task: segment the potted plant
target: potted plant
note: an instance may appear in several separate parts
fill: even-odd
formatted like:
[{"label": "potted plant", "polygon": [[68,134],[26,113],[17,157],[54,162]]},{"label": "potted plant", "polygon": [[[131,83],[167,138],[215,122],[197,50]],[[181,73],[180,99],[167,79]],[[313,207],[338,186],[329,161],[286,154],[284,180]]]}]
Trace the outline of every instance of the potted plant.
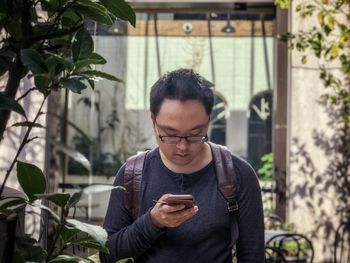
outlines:
[{"label": "potted plant", "polygon": [[300,234],[292,233],[280,233],[272,237],[266,242],[266,246],[267,262],[280,262],[278,261],[294,263],[298,262],[301,263],[305,263],[309,261],[312,262],[313,256],[313,247],[311,242],[304,236]]},{"label": "potted plant", "polygon": [[307,242],[303,240],[299,242],[295,240],[286,240],[283,244],[282,249],[285,256],[286,261],[289,262],[294,263],[298,262],[302,263],[307,262],[308,252],[310,248]]},{"label": "potted plant", "polygon": [[[135,14],[131,7],[122,0],[39,0],[35,1],[27,0],[9,0],[0,2],[0,25],[1,33],[0,56],[0,75],[5,81],[4,89],[0,91],[0,141],[3,140],[11,112],[21,115],[24,120],[14,125],[24,128],[25,132],[13,158],[0,183],[0,220],[1,228],[11,227],[15,229],[15,225],[11,219],[18,217],[18,209],[26,205],[37,207],[46,212],[54,223],[53,239],[47,247],[38,240],[24,234],[16,236],[15,253],[13,254],[13,244],[8,244],[7,236],[2,236],[0,243],[0,258],[6,255],[5,262],[24,262],[28,261],[39,262],[78,262],[87,260],[68,253],[68,248],[76,244],[86,247],[106,251],[105,243],[107,235],[101,227],[91,225],[72,219],[68,219],[68,212],[82,197],[100,191],[113,189],[109,187],[90,187],[72,195],[65,193],[47,193],[48,186],[46,178],[42,171],[35,165],[27,162],[19,161],[20,154],[26,145],[36,139],[30,137],[32,130],[43,127],[37,123],[42,114],[47,100],[52,93],[58,93],[62,90],[79,93],[89,85],[94,89],[94,81],[102,78],[114,81],[121,81],[112,75],[94,69],[95,65],[105,64],[106,60],[100,55],[94,52],[93,40],[91,34],[84,26],[86,19],[109,25],[118,17],[135,25]],[[24,194],[8,196],[5,192],[7,180],[15,169]],[[20,101],[30,93],[35,93],[37,97],[43,97],[40,105],[33,118],[29,118],[29,112],[36,108],[31,103],[25,111]],[[30,80],[33,86],[19,97],[20,84],[25,77]],[[58,208],[58,214],[44,204],[42,200],[55,204]],[[1,233],[10,233],[9,228]]]}]

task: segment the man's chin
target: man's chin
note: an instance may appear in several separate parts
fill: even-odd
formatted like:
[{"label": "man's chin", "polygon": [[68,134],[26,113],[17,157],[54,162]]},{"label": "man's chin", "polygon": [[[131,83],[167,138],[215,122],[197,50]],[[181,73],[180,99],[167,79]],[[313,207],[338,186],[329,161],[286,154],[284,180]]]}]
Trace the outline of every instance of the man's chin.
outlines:
[{"label": "man's chin", "polygon": [[178,165],[185,165],[191,163],[191,162],[193,159],[191,155],[183,155],[185,156],[179,155],[174,155],[171,161],[175,164]]}]

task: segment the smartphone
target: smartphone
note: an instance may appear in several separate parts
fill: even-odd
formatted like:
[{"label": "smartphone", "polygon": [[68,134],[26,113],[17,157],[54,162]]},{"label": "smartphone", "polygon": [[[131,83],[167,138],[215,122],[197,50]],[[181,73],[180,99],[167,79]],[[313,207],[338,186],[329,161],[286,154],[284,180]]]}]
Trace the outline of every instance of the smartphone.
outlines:
[{"label": "smartphone", "polygon": [[195,202],[194,197],[191,195],[169,195],[166,199],[162,200],[168,205],[177,205],[181,204],[185,205],[185,208],[189,208],[194,206]]}]

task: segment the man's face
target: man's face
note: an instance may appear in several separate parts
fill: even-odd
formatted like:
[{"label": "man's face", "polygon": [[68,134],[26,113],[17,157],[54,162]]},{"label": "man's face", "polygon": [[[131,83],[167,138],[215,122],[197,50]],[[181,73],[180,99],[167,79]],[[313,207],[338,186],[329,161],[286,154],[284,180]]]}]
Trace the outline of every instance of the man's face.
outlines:
[{"label": "man's face", "polygon": [[154,124],[154,128],[157,142],[162,153],[167,160],[175,165],[190,165],[195,158],[201,156],[201,153],[204,148],[204,144],[202,141],[194,143],[190,143],[184,139],[181,139],[177,144],[168,144],[163,142],[158,136],[197,136],[201,137],[207,135],[209,118],[202,103],[196,100],[190,100],[183,102],[176,100],[165,99],[162,104],[159,112],[157,116],[151,115]]}]

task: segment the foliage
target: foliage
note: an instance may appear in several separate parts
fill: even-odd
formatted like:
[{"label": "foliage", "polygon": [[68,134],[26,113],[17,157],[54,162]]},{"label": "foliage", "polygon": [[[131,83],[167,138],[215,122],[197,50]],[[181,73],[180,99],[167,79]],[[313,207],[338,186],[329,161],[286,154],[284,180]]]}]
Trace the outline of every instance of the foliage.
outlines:
[{"label": "foliage", "polygon": [[265,154],[261,157],[262,167],[258,169],[257,173],[258,173],[260,179],[264,181],[270,181],[272,180],[273,170],[273,155],[272,153],[269,153]]},{"label": "foliage", "polygon": [[[350,116],[350,29],[349,0],[318,0],[316,1],[302,1],[296,7],[296,11],[302,19],[315,19],[318,26],[313,27],[307,30],[301,30],[295,33],[289,32],[280,36],[280,40],[289,42],[289,49],[303,53],[301,60],[303,64],[307,64],[307,56],[309,51],[320,61],[320,78],[328,92],[321,97],[332,105],[341,107],[342,113],[341,122],[347,127],[349,126]],[[283,8],[288,7],[291,1],[285,0],[275,0],[276,4]],[[337,75],[333,73],[334,65],[340,69],[341,74]]]},{"label": "foliage", "polygon": [[285,256],[296,257],[300,257],[307,256],[310,248],[309,244],[304,240],[300,240],[298,243],[296,240],[287,240],[283,242],[282,249]]},{"label": "foliage", "polygon": [[[55,221],[55,234],[54,241],[46,252],[41,246],[39,241],[27,235],[16,240],[16,250],[14,262],[78,262],[82,261],[85,262],[88,260],[77,256],[69,254],[69,249],[73,246],[79,245],[83,247],[96,249],[108,253],[105,244],[107,240],[107,234],[102,227],[81,222],[77,220],[68,218],[69,210],[73,208],[83,198],[89,195],[100,192],[107,191],[122,187],[104,186],[96,185],[87,187],[81,191],[73,194],[63,193],[45,193],[47,185],[45,176],[37,166],[31,164],[17,161],[17,174],[18,180],[27,198],[7,198],[7,201],[2,203],[0,207],[0,212],[6,215],[12,213],[13,209],[24,204],[39,208],[48,212],[51,219]],[[47,206],[42,204],[41,200],[48,200],[60,208],[60,214],[58,215]],[[35,184],[31,183],[35,180]]]},{"label": "foliage", "polygon": [[[0,93],[0,141],[2,140],[12,111],[22,116],[24,121],[13,125],[26,128],[25,134],[9,167],[6,171],[4,179],[1,183],[0,194],[1,201],[0,214],[9,215],[17,206],[25,204],[39,208],[47,212],[55,223],[54,239],[47,251],[39,245],[38,241],[26,235],[22,240],[17,240],[15,262],[77,262],[89,260],[68,254],[67,249],[74,245],[106,251],[105,245],[107,234],[102,228],[67,218],[69,210],[84,196],[96,192],[113,189],[106,187],[89,187],[78,193],[72,195],[65,193],[47,193],[47,185],[45,176],[39,168],[32,164],[20,162],[18,158],[25,146],[37,137],[30,138],[32,129],[40,126],[37,122],[46,100],[51,93],[60,91],[64,89],[70,92],[79,93],[89,85],[93,90],[95,86],[94,82],[103,79],[114,81],[122,81],[116,77],[95,69],[96,65],[106,64],[106,59],[94,52],[93,40],[88,30],[84,28],[84,23],[87,19],[110,26],[117,17],[135,25],[136,19],[134,10],[123,0],[5,0],[0,2],[0,77],[6,81],[4,89]],[[28,198],[9,199],[1,194],[10,175],[17,165],[17,178]],[[31,92],[41,94],[43,98],[34,118],[30,120],[28,112],[36,108],[32,103],[26,112],[19,102]],[[25,78],[30,79],[34,86],[27,91],[22,91],[22,95],[18,97],[21,81]],[[59,215],[43,204],[43,199],[58,206],[60,211]],[[72,239],[78,234],[86,233],[81,239]],[[56,109],[50,109],[54,114]]]},{"label": "foliage", "polygon": [[[329,117],[328,127],[332,127],[332,135],[316,128],[311,135],[316,145],[328,159],[328,165],[324,171],[320,171],[319,167],[314,163],[312,157],[306,150],[306,145],[297,138],[293,138],[291,160],[299,166],[298,170],[302,172],[306,182],[297,184],[295,189],[289,193],[291,198],[295,196],[301,197],[307,207],[313,215],[314,232],[312,237],[318,237],[324,240],[323,251],[330,250],[328,240],[335,231],[334,218],[335,214],[340,220],[348,221],[350,217],[349,207],[350,185],[350,68],[350,25],[349,0],[314,0],[312,1],[298,1],[295,10],[301,19],[305,19],[308,25],[316,25],[297,32],[289,32],[280,36],[280,40],[288,42],[290,51],[294,50],[301,54],[301,63],[306,64],[310,55],[319,63],[318,68],[320,72],[319,77],[325,89],[320,99],[320,103],[324,108]],[[293,1],[289,0],[277,0],[274,2],[282,8],[288,8]],[[325,202],[330,202],[334,207],[336,214],[332,213],[321,208]]]},{"label": "foliage", "polygon": [[128,21],[135,26],[135,14],[128,4],[121,0],[103,0],[99,1],[87,0],[39,0],[35,1],[25,0],[19,0],[11,1],[7,0],[0,3],[0,28],[2,32],[0,55],[0,76],[7,74],[8,79],[5,90],[0,96],[0,117],[1,121],[0,130],[1,139],[11,110],[21,114],[26,118],[23,110],[15,98],[19,85],[20,80],[29,74],[35,84],[33,89],[41,93],[46,97],[52,92],[63,88],[79,94],[88,84],[94,89],[94,81],[102,78],[117,81],[121,81],[117,78],[104,72],[94,70],[94,65],[105,64],[106,60],[100,55],[94,52],[93,40],[90,34],[84,27],[84,22],[87,18],[100,23],[111,25],[115,16]]},{"label": "foliage", "polygon": [[[297,11],[302,19],[315,19],[317,26],[313,27],[308,31],[301,30],[295,33],[287,33],[280,36],[280,39],[289,43],[289,49],[303,53],[301,60],[302,63],[307,63],[307,52],[311,52],[319,60],[320,78],[327,92],[322,95],[321,97],[326,109],[333,118],[332,127],[342,127],[338,130],[335,147],[342,157],[336,160],[338,171],[336,172],[339,189],[342,195],[339,199],[344,201],[344,208],[348,207],[349,198],[344,198],[350,196],[350,176],[349,172],[350,164],[350,62],[350,19],[349,10],[350,0],[323,0],[321,1],[303,1],[295,7]],[[282,7],[287,7],[282,4],[289,1],[276,1]],[[337,69],[336,73],[333,71]]]},{"label": "foliage", "polygon": [[[96,147],[95,139],[92,146],[85,138],[78,134],[75,134],[72,139],[75,149],[86,157],[92,157],[92,167],[91,167],[93,175],[103,175],[108,177],[112,175],[121,167],[122,163],[118,155],[107,152],[98,154]],[[80,162],[70,158],[68,164],[68,173],[74,175],[89,175],[89,170],[84,167]]]}]

